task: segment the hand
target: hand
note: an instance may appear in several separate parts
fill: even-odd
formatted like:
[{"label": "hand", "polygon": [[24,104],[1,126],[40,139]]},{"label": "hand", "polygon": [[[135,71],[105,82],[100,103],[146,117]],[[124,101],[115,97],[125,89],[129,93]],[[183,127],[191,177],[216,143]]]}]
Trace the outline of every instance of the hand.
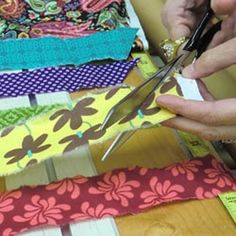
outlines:
[{"label": "hand", "polygon": [[195,27],[197,23],[197,19],[203,14],[205,5],[207,1],[205,0],[167,0],[165,5],[162,11],[161,15],[164,26],[166,27],[170,35],[171,39],[175,40],[183,36],[190,36],[190,35],[192,31]]},{"label": "hand", "polygon": [[[211,43],[208,50],[193,64],[187,67],[183,71],[183,76],[190,78],[202,78],[236,63],[236,54],[234,53],[236,49],[236,0],[211,0],[212,7],[216,14],[227,14],[228,16],[223,20],[222,27],[221,31],[216,34]],[[190,36],[191,32],[195,27],[197,23],[197,19],[199,19],[203,12],[207,1],[205,0],[168,0],[163,10],[162,15],[163,23],[167,28],[169,32],[172,39],[175,39],[184,36]],[[227,55],[222,59],[222,55]]]},{"label": "hand", "polygon": [[203,96],[206,101],[199,101],[187,100],[180,98],[176,96],[168,95],[163,95],[157,98],[157,104],[160,106],[165,108],[178,115],[177,117],[173,118],[162,123],[162,125],[172,128],[179,129],[188,132],[192,133],[206,140],[225,140],[236,139],[236,99],[229,99],[218,101],[214,101],[213,97],[209,93],[203,83],[198,79],[199,84],[199,88]]}]

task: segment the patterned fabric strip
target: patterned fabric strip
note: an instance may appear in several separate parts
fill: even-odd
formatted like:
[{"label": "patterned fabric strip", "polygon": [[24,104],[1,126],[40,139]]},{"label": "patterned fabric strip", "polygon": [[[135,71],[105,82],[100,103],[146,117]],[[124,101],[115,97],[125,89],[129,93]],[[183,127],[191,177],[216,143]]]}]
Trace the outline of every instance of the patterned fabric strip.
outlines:
[{"label": "patterned fabric strip", "polygon": [[0,1],[0,22],[1,24],[0,39],[19,38],[32,38],[45,36],[70,37],[81,37],[100,31],[111,30],[120,27],[128,26],[127,19],[128,18],[124,0],[57,0],[59,1],[51,0],[16,0],[12,1]]},{"label": "patterned fabric strip", "polygon": [[61,91],[66,91],[71,93],[79,90],[80,89],[86,88],[107,87],[117,85],[122,83],[130,70],[137,64],[137,59],[129,62],[123,62],[121,61],[103,65],[90,65],[86,64],[79,67],[75,67],[49,68],[41,69],[25,72],[7,74],[0,74],[0,97],[24,96],[24,95],[54,92]]},{"label": "patterned fabric strip", "polygon": [[181,163],[174,164],[166,168],[160,169],[133,168],[117,170],[97,176],[88,178],[80,176],[52,183],[46,186],[30,187],[24,187],[14,191],[3,193],[0,196],[0,235],[5,236],[14,235],[19,232],[23,232],[42,225],[60,225],[67,224],[74,221],[80,221],[88,219],[96,219],[109,216],[119,216],[129,214],[135,214],[164,203],[194,199],[206,199],[216,197],[218,194],[229,191],[236,190],[236,179],[226,167],[211,156],[199,159],[195,159]]},{"label": "patterned fabric strip", "polygon": [[57,104],[53,105],[44,106],[28,107],[24,107],[7,110],[0,110],[0,129],[2,129],[8,126],[17,124],[25,122],[29,119],[30,119],[38,115],[40,115],[48,112],[52,110],[60,108],[63,105],[61,104]]},{"label": "patterned fabric strip", "polygon": [[[0,39],[31,38],[50,36],[65,38],[75,38],[86,36],[98,32],[111,30],[122,27],[129,27],[128,18],[126,7],[124,0],[57,0],[59,1],[51,0],[16,0],[12,1],[0,1]],[[143,44],[138,37],[134,46],[134,49],[143,50]],[[130,2],[127,7],[129,9]]]},{"label": "patterned fabric strip", "polygon": [[71,103],[66,104],[60,108],[34,118],[21,125],[8,127],[1,132],[0,143],[0,175],[3,176],[22,171],[30,165],[33,165],[52,157],[56,158],[61,156],[65,153],[72,151],[80,146],[90,144],[90,145],[103,142],[115,136],[121,132],[131,130],[150,127],[175,116],[170,112],[157,106],[154,98],[160,94],[170,94],[182,96],[182,91],[175,78],[171,77],[161,88],[150,96],[142,105],[137,113],[132,111],[119,121],[105,130],[100,130],[101,125],[109,111],[115,104],[131,92],[133,88],[129,87],[117,87],[104,90],[97,90],[80,99]]},{"label": "patterned fabric strip", "polygon": [[47,67],[72,64],[77,65],[96,60],[109,59],[122,60],[128,58],[137,30],[138,29],[124,28],[120,28],[118,29],[106,32],[100,32],[86,37],[69,39],[63,39],[50,37],[46,37],[34,39],[3,40],[0,43],[0,55],[5,55],[0,57],[0,69],[27,69],[43,67]]}]

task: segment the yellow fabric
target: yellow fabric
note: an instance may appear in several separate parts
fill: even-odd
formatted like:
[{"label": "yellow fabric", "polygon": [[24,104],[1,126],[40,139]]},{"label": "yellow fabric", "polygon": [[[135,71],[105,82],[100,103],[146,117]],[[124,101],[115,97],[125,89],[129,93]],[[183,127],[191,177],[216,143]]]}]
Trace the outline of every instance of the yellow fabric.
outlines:
[{"label": "yellow fabric", "polygon": [[[131,116],[124,124],[117,123],[106,130],[105,134],[98,130],[108,112],[117,102],[129,93],[132,89],[128,87],[126,88],[116,88],[105,92],[103,91],[98,93],[99,89],[95,94],[90,94],[76,102],[67,105],[62,109],[50,111],[49,113],[37,117],[27,122],[23,125],[8,128],[1,132],[0,145],[1,146],[0,153],[0,176],[3,176],[18,172],[29,166],[43,161],[51,157],[61,156],[64,152],[69,151],[79,146],[87,143],[92,144],[105,141],[123,131],[140,128],[157,124],[174,116],[174,114],[162,109],[157,108],[154,94],[142,108],[142,112],[138,115]],[[164,84],[159,92],[178,95],[181,95],[180,87],[173,78],[165,84]]]}]

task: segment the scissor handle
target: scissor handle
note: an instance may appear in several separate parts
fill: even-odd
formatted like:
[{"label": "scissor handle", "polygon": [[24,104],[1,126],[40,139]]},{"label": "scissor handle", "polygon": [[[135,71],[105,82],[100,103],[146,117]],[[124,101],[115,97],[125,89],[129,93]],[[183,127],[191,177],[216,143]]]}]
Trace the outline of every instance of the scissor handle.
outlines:
[{"label": "scissor handle", "polygon": [[196,58],[199,58],[204,51],[205,51],[212,40],[214,36],[216,33],[217,32],[221,30],[221,27],[222,21],[220,21],[215,24],[204,34],[199,42],[197,50]]},{"label": "scissor handle", "polygon": [[207,9],[202,19],[194,31],[192,35],[183,49],[183,50],[191,52],[197,49],[198,47],[198,42],[199,42],[204,30],[211,19],[214,15],[214,11],[211,8],[210,0],[209,0],[207,5]]}]

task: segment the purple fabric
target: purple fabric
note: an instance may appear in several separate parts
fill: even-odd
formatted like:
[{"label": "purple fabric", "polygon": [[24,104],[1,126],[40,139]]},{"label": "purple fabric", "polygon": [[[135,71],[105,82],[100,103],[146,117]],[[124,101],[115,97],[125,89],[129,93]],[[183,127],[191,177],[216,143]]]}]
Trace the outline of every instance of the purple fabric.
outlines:
[{"label": "purple fabric", "polygon": [[121,61],[103,65],[88,65],[88,64],[77,67],[47,68],[24,72],[5,74],[0,74],[0,97],[9,97],[20,96],[32,94],[45,93],[61,91],[74,92],[80,89],[87,88],[104,87],[113,86],[122,83],[125,78],[130,70],[137,64],[137,59],[129,62],[123,62]]}]

